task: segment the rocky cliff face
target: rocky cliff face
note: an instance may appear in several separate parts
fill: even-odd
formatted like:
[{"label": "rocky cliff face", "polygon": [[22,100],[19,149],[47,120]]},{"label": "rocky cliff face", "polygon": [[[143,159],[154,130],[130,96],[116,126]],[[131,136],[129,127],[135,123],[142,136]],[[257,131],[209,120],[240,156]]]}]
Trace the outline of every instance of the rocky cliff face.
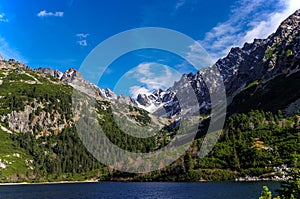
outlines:
[{"label": "rocky cliff face", "polygon": [[[38,132],[35,136],[42,136],[59,133],[68,126],[72,125],[70,114],[65,110],[71,104],[62,102],[69,100],[62,93],[69,93],[70,89],[58,81],[51,80],[48,76],[42,73],[37,73],[23,64],[12,60],[6,61],[1,59],[0,64],[0,83],[1,87],[0,98],[0,127],[9,129],[9,131],[21,133],[29,133]],[[43,69],[43,72],[47,74],[54,74],[50,69]],[[58,104],[63,104],[63,108],[59,107]],[[49,88],[51,88],[57,91],[54,91]]]},{"label": "rocky cliff face", "polygon": [[279,74],[288,72],[296,68],[299,63],[299,51],[300,11],[298,10],[281,24],[275,33],[271,35],[266,39],[255,39],[252,44],[247,43],[241,48],[232,48],[227,57],[224,58],[217,61],[216,65],[219,69],[224,77],[224,81],[228,95],[234,95],[235,92],[256,80],[262,80],[267,81],[271,78]]}]

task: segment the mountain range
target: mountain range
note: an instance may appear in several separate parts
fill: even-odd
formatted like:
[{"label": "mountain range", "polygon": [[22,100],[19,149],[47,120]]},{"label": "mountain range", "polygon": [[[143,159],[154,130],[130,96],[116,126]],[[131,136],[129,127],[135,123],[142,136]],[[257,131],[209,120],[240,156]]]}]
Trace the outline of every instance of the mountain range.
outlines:
[{"label": "mountain range", "polygon": [[[242,48],[236,47],[231,49],[227,56],[218,60],[214,65],[209,68],[200,69],[197,74],[184,74],[180,80],[167,90],[157,90],[150,94],[139,94],[136,99],[122,95],[118,96],[108,88],[104,90],[84,80],[79,72],[72,68],[63,73],[57,70],[53,70],[49,68],[39,68],[37,71],[50,75],[71,86],[78,89],[80,88],[85,92],[92,94],[96,93],[101,97],[110,100],[119,100],[146,110],[151,113],[160,112],[162,108],[170,118],[180,112],[178,102],[176,102],[176,94],[181,90],[186,87],[186,84],[192,85],[202,109],[209,109],[210,105],[209,100],[209,93],[205,82],[203,76],[207,71],[215,67],[219,70],[225,85],[228,103],[236,106],[238,102],[232,102],[234,97],[238,98],[238,94],[243,93],[247,90],[249,85],[255,86],[255,92],[251,92],[251,95],[257,94],[259,90],[271,82],[277,76],[277,80],[296,75],[299,70],[299,19],[299,10],[282,22],[277,31],[265,39],[255,39],[253,43],[245,43]],[[297,95],[300,94],[296,92],[286,101],[282,101],[279,107],[274,107],[274,110],[279,109],[285,109],[289,112],[289,105],[293,103],[297,104]],[[261,104],[253,108],[264,108],[266,104]],[[266,106],[266,110],[272,110]],[[245,99],[238,99],[244,101]]]},{"label": "mountain range", "polygon": [[[87,151],[76,134],[75,124],[80,114],[76,115],[72,110],[72,95],[73,89],[80,91],[89,97],[95,99],[100,107],[98,111],[104,122],[99,121],[104,129],[108,130],[108,136],[114,143],[123,148],[135,151],[147,152],[158,149],[168,144],[172,138],[181,118],[186,114],[200,113],[202,118],[200,126],[207,126],[211,109],[211,100],[208,85],[218,89],[219,85],[206,78],[206,74],[218,70],[223,81],[227,98],[227,118],[225,126],[225,133],[231,130],[230,124],[235,120],[240,121],[240,117],[246,115],[254,118],[251,111],[256,110],[261,111],[256,115],[261,115],[266,119],[260,120],[258,127],[234,128],[233,132],[243,131],[248,135],[250,129],[265,133],[265,129],[273,129],[272,122],[276,123],[273,115],[279,114],[278,128],[293,128],[289,132],[299,132],[297,120],[300,108],[300,10],[297,11],[280,24],[278,29],[266,39],[255,39],[253,43],[245,43],[243,47],[232,48],[226,57],[219,59],[213,66],[199,70],[196,74],[191,73],[183,75],[180,80],[171,87],[165,90],[157,90],[150,94],[139,94],[136,99],[122,95],[118,96],[108,88],[103,89],[85,80],[79,72],[73,68],[63,72],[49,68],[43,68],[33,69],[12,59],[7,61],[0,56],[0,123],[3,145],[0,150],[1,182],[65,180],[84,179],[111,180],[127,179],[144,180],[150,178],[156,180],[180,180],[174,177],[179,173],[195,174],[200,169],[199,150],[197,143],[204,140],[200,133],[196,138],[194,144],[185,156],[176,161],[170,168],[153,173],[148,176],[123,174],[111,170],[100,163]],[[241,161],[247,153],[239,153],[235,147],[231,148],[236,155],[226,159],[226,155],[217,154],[219,145],[210,154],[205,160],[207,164],[214,163],[207,167],[198,178],[209,180],[207,169],[218,168],[221,172],[237,177],[248,175],[262,175],[268,171],[255,173],[253,167]],[[118,117],[124,117],[136,126],[136,132],[146,124],[151,124],[149,128],[164,127],[160,133],[144,141],[125,136],[112,119],[113,115],[109,107],[118,103],[127,105],[129,110],[119,110]],[[248,144],[254,144],[254,148],[260,151],[277,150],[273,147],[267,148],[261,140],[265,136],[255,137],[254,133]],[[190,108],[190,101],[189,86],[193,89],[199,106]],[[291,164],[291,160],[287,157],[279,163],[272,159],[270,168],[284,164]],[[238,161],[238,165],[231,166],[223,161]],[[278,154],[284,154],[288,151],[284,147],[278,149]],[[199,169],[189,167],[191,161],[198,164]],[[250,119],[241,123],[253,126],[254,122]],[[224,135],[221,139],[222,143],[229,142]],[[291,142],[300,139],[294,136]],[[185,96],[185,100],[179,100],[180,96]],[[257,168],[268,166],[257,164]],[[293,153],[299,154],[296,148]],[[286,122],[291,121],[290,127]],[[262,157],[269,157],[263,153]]]}]

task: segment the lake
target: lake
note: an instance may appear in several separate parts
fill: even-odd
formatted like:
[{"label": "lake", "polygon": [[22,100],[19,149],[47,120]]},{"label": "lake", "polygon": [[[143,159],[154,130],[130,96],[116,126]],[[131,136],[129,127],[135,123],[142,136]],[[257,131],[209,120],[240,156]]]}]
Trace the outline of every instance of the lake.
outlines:
[{"label": "lake", "polygon": [[211,199],[257,199],[261,192],[262,186],[267,185],[273,191],[279,188],[280,183],[274,182],[218,182],[184,183],[156,182],[147,183],[131,182],[100,182],[96,183],[53,184],[39,184],[17,185],[4,185],[0,186],[0,198],[30,198],[65,199],[69,198],[76,199],[82,198],[86,199],[103,198],[107,199],[140,198],[144,199],[161,198],[165,199],[180,198],[186,199],[188,198]]}]

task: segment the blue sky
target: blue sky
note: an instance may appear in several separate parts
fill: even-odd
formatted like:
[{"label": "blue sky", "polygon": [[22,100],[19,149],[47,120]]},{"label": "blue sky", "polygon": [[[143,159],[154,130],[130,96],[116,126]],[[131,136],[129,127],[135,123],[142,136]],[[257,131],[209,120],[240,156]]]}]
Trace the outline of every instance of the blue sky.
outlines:
[{"label": "blue sky", "polygon": [[[226,0],[176,0],[172,1],[154,0],[113,0],[109,1],[95,0],[45,0],[41,1],[31,0],[0,0],[0,52],[6,59],[13,58],[25,63],[33,68],[42,67],[49,67],[63,71],[71,67],[78,69],[85,58],[99,43],[116,34],[130,29],[142,27],[160,27],[172,29],[181,32],[198,41],[208,53],[214,61],[228,53],[229,49],[234,46],[242,46],[244,42],[251,42],[255,38],[264,38],[275,31],[281,21],[300,7],[300,0]],[[182,58],[169,53],[151,49],[137,51],[123,56],[116,60],[97,84],[104,88],[108,87],[119,93],[135,96],[138,91],[145,92],[151,91],[159,87],[166,88],[172,85],[174,81],[179,79],[182,73],[195,72],[193,68]],[[198,56],[192,49],[189,55],[193,57]]]}]

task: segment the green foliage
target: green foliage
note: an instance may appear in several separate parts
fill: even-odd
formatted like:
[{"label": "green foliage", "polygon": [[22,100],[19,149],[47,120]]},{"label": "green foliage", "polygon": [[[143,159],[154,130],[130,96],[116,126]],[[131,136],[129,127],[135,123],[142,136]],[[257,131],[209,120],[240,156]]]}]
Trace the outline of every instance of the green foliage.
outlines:
[{"label": "green foliage", "polygon": [[[143,125],[146,125],[150,123],[151,121],[151,119],[148,112],[142,109],[135,107],[130,106],[129,108],[130,110],[131,111],[131,117],[132,117],[138,122]],[[136,114],[132,114],[132,113],[134,113]]]},{"label": "green foliage", "polygon": [[5,132],[0,129],[0,157],[1,163],[2,163],[7,167],[3,168],[0,168],[0,182],[18,182],[23,181],[30,175],[31,171],[30,167],[33,165],[30,162],[30,160],[33,160],[33,157],[25,150],[16,145],[15,144],[11,139],[10,137],[11,135]]},{"label": "green foliage", "polygon": [[[280,111],[276,114],[256,110],[245,114],[239,114],[233,117],[227,119],[224,131],[214,148],[205,158],[197,158],[198,152],[203,142],[203,138],[196,139],[191,147],[193,149],[188,152],[168,168],[161,170],[158,174],[154,172],[146,176],[147,180],[161,180],[162,178],[183,181],[189,181],[210,180],[214,181],[227,180],[233,180],[238,177],[253,176],[271,177],[275,175],[281,175],[280,173],[276,174],[272,168],[287,164],[290,166],[298,164],[295,160],[296,154],[300,154],[300,146],[299,142],[300,138],[299,130],[297,126],[299,120],[295,120],[300,116],[296,116],[289,118],[283,118]],[[174,174],[182,174],[177,176]]]},{"label": "green foliage", "polygon": [[282,183],[281,188],[278,192],[279,192],[280,199],[289,199],[300,198],[300,170],[295,168],[290,172],[290,176],[292,176],[292,179],[291,179],[286,182]]},{"label": "green foliage", "polygon": [[184,164],[187,172],[188,171],[192,171],[194,168],[194,160],[193,160],[191,155],[190,153],[186,153],[186,155],[184,157]]},{"label": "green foliage", "polygon": [[[246,99],[253,95],[250,101],[243,102],[247,108],[239,107],[240,111],[249,112],[238,114],[233,117],[227,118],[224,131],[214,148],[205,158],[199,158],[199,152],[204,139],[204,134],[200,131],[189,150],[171,165],[161,170],[152,172],[147,174],[137,175],[120,172],[112,171],[95,159],[83,145],[72,122],[73,117],[71,104],[72,88],[58,83],[49,77],[39,75],[35,72],[24,69],[27,74],[19,74],[15,71],[7,76],[1,71],[0,75],[3,80],[0,91],[0,108],[0,115],[5,115],[14,111],[23,111],[25,106],[35,107],[37,103],[42,105],[29,114],[29,121],[43,113],[48,113],[53,117],[53,111],[57,111],[61,116],[58,123],[63,125],[66,120],[68,124],[61,133],[52,133],[48,136],[40,134],[45,128],[37,123],[33,128],[33,133],[9,134],[0,131],[0,139],[1,143],[0,158],[13,153],[21,154],[21,158],[9,156],[10,161],[15,161],[12,166],[2,170],[1,180],[5,182],[14,181],[35,181],[83,180],[92,178],[101,180],[120,179],[127,179],[143,181],[196,181],[207,180],[211,181],[232,180],[238,177],[271,175],[274,167],[284,164],[291,166],[299,166],[300,142],[300,123],[299,114],[289,118],[283,118],[282,113],[278,112],[280,102],[274,103],[279,100],[292,101],[297,94],[294,89],[299,87],[299,73],[292,74],[283,81],[281,77],[277,77],[265,86],[266,90],[259,90],[258,81],[251,82],[238,96],[235,101]],[[144,139],[131,136],[118,127],[109,103],[105,101],[98,101],[97,107],[98,121],[102,129],[111,142],[127,151],[148,153],[161,148],[169,143],[176,133],[176,128],[167,127],[151,137]],[[129,118],[139,124],[134,129],[129,125],[127,130],[143,133],[143,127],[151,123],[151,118],[145,110],[129,107]],[[247,110],[259,104],[263,104],[265,109],[272,108],[272,112]],[[267,98],[269,91],[282,93],[277,99]],[[29,81],[38,80],[40,84],[28,84]],[[26,159],[33,160],[31,166],[25,163]],[[86,115],[88,109],[83,108],[81,115]],[[120,119],[121,123],[127,122],[125,117]],[[269,103],[260,103],[261,98]],[[6,120],[3,125],[8,125]],[[33,170],[28,167],[32,166]]]},{"label": "green foliage", "polygon": [[15,73],[10,73],[10,74],[6,76],[5,80],[12,81],[21,81],[19,80],[24,81],[33,81],[35,80],[31,77],[25,74],[21,74],[23,73],[19,74],[14,72]]},{"label": "green foliage", "polygon": [[267,186],[263,186],[263,188],[262,195],[258,198],[261,199],[272,199],[272,194],[269,190]]},{"label": "green foliage", "polygon": [[270,59],[274,53],[275,48],[271,47],[273,48],[268,49],[265,54],[264,59]]},{"label": "green foliage", "polygon": [[288,57],[292,55],[293,54],[291,49],[288,49],[286,52],[286,56]]},{"label": "green foliage", "polygon": [[[279,196],[278,196],[273,199],[293,199],[300,198],[300,170],[295,168],[291,170],[290,175],[293,178],[285,182],[282,182],[281,187],[277,192],[279,193]],[[258,198],[260,199],[272,199],[272,194],[269,190],[267,186],[264,186],[263,189],[261,197]]]},{"label": "green foliage", "polygon": [[13,134],[12,139],[16,145],[22,148],[26,149],[33,158],[35,163],[35,169],[34,174],[37,180],[41,181],[56,180],[73,180],[78,179],[83,180],[87,178],[86,174],[91,172],[95,175],[102,176],[102,173],[106,173],[103,165],[102,165],[90,154],[82,143],[75,130],[75,128],[66,128],[62,133],[48,137],[47,136],[36,139],[34,135],[30,134]]},{"label": "green foliage", "polygon": [[[268,60],[269,59],[274,55],[272,54],[276,54],[279,52],[275,50],[277,49],[276,48],[280,45],[280,42],[276,43],[272,46],[272,47],[268,49],[265,53],[264,59]],[[284,38],[280,38],[283,40],[284,40]]]},{"label": "green foliage", "polygon": [[25,78],[23,76],[30,78],[32,78],[24,74],[23,75],[19,74],[11,73],[6,77],[5,77],[1,86],[0,95],[5,97],[0,98],[0,103],[1,105],[0,110],[0,114],[6,114],[12,111],[17,111],[24,110],[25,105],[29,105],[35,101],[38,103],[50,103],[54,106],[52,108],[57,110],[60,114],[67,115],[71,115],[71,100],[72,88],[68,86],[56,84],[49,83],[35,84],[27,84],[26,82],[13,80],[13,82],[9,81],[10,77],[24,80]]},{"label": "green foliage", "polygon": [[[116,145],[123,149],[133,152],[140,152],[145,153],[149,152],[154,151],[162,147],[168,143],[167,139],[168,135],[163,133],[164,131],[163,129],[160,134],[156,136],[152,136],[147,138],[139,138],[132,136],[120,129],[114,117],[110,106],[107,102],[99,101],[98,112],[101,116],[101,119],[99,119],[99,123],[103,131],[110,140],[112,142]],[[151,119],[146,111],[132,107],[130,111],[137,111],[141,114],[141,118],[137,117],[136,118],[138,122],[142,122],[143,124],[148,123]],[[143,128],[129,123],[127,126],[126,124],[127,132],[134,131],[138,132],[142,134],[144,130]],[[123,124],[128,123],[128,120],[125,118],[118,118],[119,122]],[[109,108],[100,108],[104,105]]]},{"label": "green foliage", "polygon": [[[294,117],[284,119],[270,112],[252,111],[246,114],[240,114],[227,120],[225,129],[219,140],[216,144],[213,150],[208,156],[197,160],[195,165],[195,169],[207,168],[228,169],[239,172],[239,176],[260,176],[273,171],[273,168],[283,164],[283,163],[291,165],[295,163],[293,160],[293,154],[300,154],[300,146],[298,141],[300,138],[299,130],[292,125],[293,123]],[[197,140],[199,149],[201,146],[201,140]]]}]

